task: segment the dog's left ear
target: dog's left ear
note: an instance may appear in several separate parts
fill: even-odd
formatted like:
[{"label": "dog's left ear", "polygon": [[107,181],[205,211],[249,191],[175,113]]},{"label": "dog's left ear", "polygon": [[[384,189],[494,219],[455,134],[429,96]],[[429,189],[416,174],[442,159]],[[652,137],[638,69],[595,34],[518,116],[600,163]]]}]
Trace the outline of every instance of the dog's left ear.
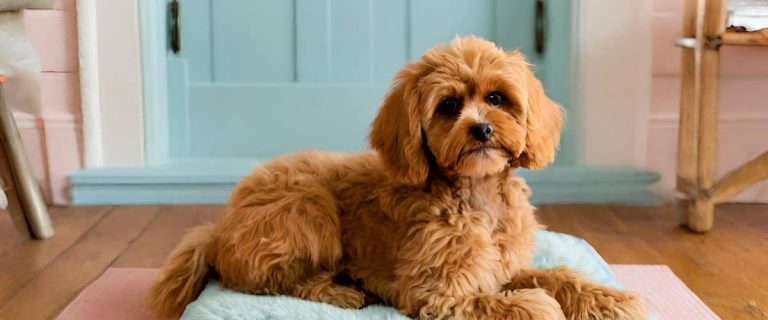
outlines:
[{"label": "dog's left ear", "polygon": [[417,90],[417,83],[423,71],[423,64],[412,62],[405,66],[396,76],[393,84],[371,126],[370,139],[370,144],[379,154],[384,163],[386,169],[392,178],[408,185],[418,185],[426,181],[429,171],[429,164],[423,149],[422,128],[420,119],[419,100],[419,94]]},{"label": "dog's left ear", "polygon": [[563,111],[561,107],[546,96],[542,84],[535,76],[530,67],[526,68],[526,82],[528,97],[528,104],[526,122],[526,146],[520,158],[520,165],[525,168],[534,169],[543,168],[554,161],[560,141],[561,130],[563,123]]}]

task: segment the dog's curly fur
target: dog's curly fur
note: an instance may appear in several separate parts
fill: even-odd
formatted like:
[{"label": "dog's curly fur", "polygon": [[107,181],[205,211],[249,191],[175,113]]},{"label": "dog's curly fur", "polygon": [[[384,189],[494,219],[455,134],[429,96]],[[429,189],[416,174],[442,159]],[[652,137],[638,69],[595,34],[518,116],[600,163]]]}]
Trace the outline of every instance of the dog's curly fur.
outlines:
[{"label": "dog's curly fur", "polygon": [[[491,43],[471,36],[428,50],[419,61],[408,63],[399,73],[372,126],[370,141],[375,152],[344,154],[310,152],[282,157],[260,167],[238,184],[229,201],[226,214],[218,223],[193,230],[173,253],[147,297],[147,305],[159,316],[179,315],[199,293],[208,275],[218,277],[223,287],[256,294],[284,294],[349,308],[363,307],[366,291],[407,315],[424,319],[644,319],[643,311],[635,295],[605,287],[565,268],[546,270],[529,269],[534,251],[533,231],[539,227],[528,199],[530,192],[523,179],[513,176],[516,167],[542,168],[554,160],[562,124],[562,110],[547,97],[524,57],[519,52],[504,52]],[[494,129],[487,141],[472,131],[475,124],[487,123]],[[342,272],[358,282],[356,287],[334,279]]]}]

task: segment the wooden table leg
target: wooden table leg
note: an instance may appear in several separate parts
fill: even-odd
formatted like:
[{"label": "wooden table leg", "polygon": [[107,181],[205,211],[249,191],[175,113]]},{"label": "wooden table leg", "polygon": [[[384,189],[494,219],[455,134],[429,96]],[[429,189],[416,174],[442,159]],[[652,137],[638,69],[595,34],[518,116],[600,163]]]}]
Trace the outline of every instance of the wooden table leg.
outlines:
[{"label": "wooden table leg", "polygon": [[[698,142],[701,83],[701,58],[702,48],[698,43],[695,47],[682,49],[681,82],[681,95],[679,116],[676,189],[679,195],[678,204],[678,215],[682,225],[688,225],[689,218],[695,210],[695,199],[698,194]],[[703,34],[698,27],[698,11],[700,7],[700,0],[685,0],[685,13],[683,27],[683,36],[687,38],[694,38],[700,44],[703,40]]]},{"label": "wooden table leg", "polygon": [[54,232],[42,194],[29,166],[13,115],[3,101],[2,92],[0,92],[0,143],[2,147],[3,157],[2,174],[6,189],[13,189],[6,192],[9,203],[9,209],[22,211],[32,236],[39,239],[50,238]]},{"label": "wooden table leg", "polygon": [[715,201],[709,196],[717,178],[717,163],[719,80],[720,39],[725,31],[726,0],[686,0],[683,35],[697,40],[695,47],[684,49],[682,59],[682,83],[679,136],[677,190],[685,195],[680,204],[684,223],[692,230],[698,232],[705,232],[713,228]]},{"label": "wooden table leg", "polygon": [[[695,73],[693,82],[694,90],[685,92],[685,87],[682,95],[693,94],[692,104],[698,106],[687,109],[697,111],[695,124],[685,129],[695,131],[692,141],[688,140],[681,141],[694,149],[695,166],[683,168],[683,175],[696,174],[692,184],[685,187],[690,198],[682,202],[683,209],[687,216],[687,226],[692,230],[698,232],[707,232],[713,227],[715,202],[710,196],[710,192],[717,179],[718,124],[720,39],[725,31],[726,0],[689,0],[686,9],[686,34],[694,30],[697,43],[693,59],[684,57],[684,63],[693,64]],[[682,112],[685,106],[681,104],[681,131],[683,120]],[[691,163],[689,157],[686,162]],[[691,25],[691,20],[696,23]]]}]

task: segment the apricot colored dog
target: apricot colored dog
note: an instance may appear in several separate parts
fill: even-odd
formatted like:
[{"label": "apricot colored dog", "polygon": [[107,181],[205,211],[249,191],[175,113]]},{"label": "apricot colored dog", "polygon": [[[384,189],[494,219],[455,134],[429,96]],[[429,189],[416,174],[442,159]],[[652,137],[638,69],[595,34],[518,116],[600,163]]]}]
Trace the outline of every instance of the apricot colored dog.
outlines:
[{"label": "apricot colored dog", "polygon": [[[147,305],[159,316],[178,316],[189,302],[197,297],[209,277],[216,277],[224,287],[255,294],[288,295],[347,308],[361,308],[367,291],[408,316],[427,319],[645,319],[636,295],[605,287],[567,268],[531,269],[534,246],[533,232],[538,226],[525,181],[514,175],[515,167],[539,169],[554,161],[563,120],[561,108],[549,99],[521,53],[503,51],[490,42],[470,36],[428,50],[418,61],[408,63],[398,74],[371,127],[370,142],[375,151],[352,154],[309,152],[282,157],[257,168],[237,185],[228,203],[226,215],[216,224],[199,227],[191,231],[176,248],[147,296]],[[354,280],[355,284],[338,281],[340,273]]]}]

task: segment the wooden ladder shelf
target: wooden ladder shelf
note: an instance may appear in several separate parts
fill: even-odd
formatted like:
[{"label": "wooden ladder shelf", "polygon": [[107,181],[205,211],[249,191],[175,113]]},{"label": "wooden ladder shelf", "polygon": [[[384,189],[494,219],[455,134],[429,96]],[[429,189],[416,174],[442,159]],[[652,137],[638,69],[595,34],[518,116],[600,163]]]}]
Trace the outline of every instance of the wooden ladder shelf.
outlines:
[{"label": "wooden ladder shelf", "polygon": [[717,174],[716,165],[718,130],[719,72],[720,47],[726,45],[749,46],[768,46],[768,29],[752,32],[734,32],[725,30],[726,0],[686,0],[683,37],[678,44],[684,48],[682,54],[682,81],[677,171],[677,189],[682,195],[679,204],[682,222],[692,230],[698,232],[708,232],[713,226],[715,205],[725,201],[754,184],[768,177],[768,151],[758,157],[725,175],[722,179],[716,180]]}]

